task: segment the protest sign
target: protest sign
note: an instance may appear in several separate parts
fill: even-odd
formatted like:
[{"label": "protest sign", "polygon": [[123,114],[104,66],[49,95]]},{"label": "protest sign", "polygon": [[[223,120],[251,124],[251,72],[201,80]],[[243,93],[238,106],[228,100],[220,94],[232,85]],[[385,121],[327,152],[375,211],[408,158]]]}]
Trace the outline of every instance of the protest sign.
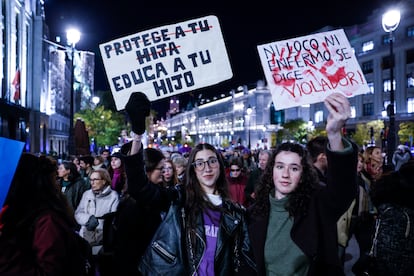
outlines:
[{"label": "protest sign", "polygon": [[17,141],[1,137],[0,138],[0,155],[6,162],[7,166],[0,166],[0,209],[3,205],[5,200],[18,163],[25,143],[20,141]]},{"label": "protest sign", "polygon": [[148,30],[100,44],[100,50],[109,84],[118,110],[124,109],[131,93],[138,91],[145,93],[151,102],[157,100],[215,84],[231,78],[233,76],[218,18],[213,15]]},{"label": "protest sign", "polygon": [[370,92],[364,76],[343,29],[339,29],[271,43],[257,46],[259,55],[269,89],[272,94],[273,102],[276,110],[320,102],[333,92],[339,92],[349,97]]}]

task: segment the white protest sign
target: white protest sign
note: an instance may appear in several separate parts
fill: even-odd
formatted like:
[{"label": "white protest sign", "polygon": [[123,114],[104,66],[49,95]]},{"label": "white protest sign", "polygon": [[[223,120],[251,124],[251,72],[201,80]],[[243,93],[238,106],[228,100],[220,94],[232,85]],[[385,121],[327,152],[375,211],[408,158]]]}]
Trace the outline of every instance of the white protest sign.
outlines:
[{"label": "white protest sign", "polygon": [[364,76],[343,29],[340,29],[271,43],[257,46],[261,62],[268,85],[272,95],[272,99],[276,110],[297,106],[319,102],[323,101],[328,95],[334,92],[339,92],[349,97],[370,92]]},{"label": "white protest sign", "polygon": [[150,101],[157,100],[215,84],[231,78],[233,76],[218,18],[213,15],[148,30],[100,44],[100,50],[109,84],[118,110],[124,109],[131,93],[139,91],[145,93]]}]

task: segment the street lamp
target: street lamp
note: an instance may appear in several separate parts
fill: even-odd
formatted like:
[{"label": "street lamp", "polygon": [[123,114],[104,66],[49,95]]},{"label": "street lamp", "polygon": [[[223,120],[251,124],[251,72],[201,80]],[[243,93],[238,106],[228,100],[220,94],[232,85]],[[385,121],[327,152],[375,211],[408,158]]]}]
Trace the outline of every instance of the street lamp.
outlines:
[{"label": "street lamp", "polygon": [[249,122],[248,127],[248,149],[251,150],[251,137],[250,132],[251,124],[251,120],[250,116],[252,112],[252,108],[250,104],[249,104],[247,109],[246,110],[246,114],[247,112]]},{"label": "street lamp", "polygon": [[382,26],[385,32],[389,33],[390,57],[390,103],[387,107],[387,111],[389,118],[389,129],[387,137],[387,164],[388,166],[392,165],[391,159],[396,147],[396,137],[395,122],[394,99],[394,65],[393,42],[394,38],[393,33],[397,28],[400,22],[400,11],[396,10],[390,10],[383,14],[382,19]]},{"label": "street lamp", "polygon": [[74,60],[75,47],[76,43],[80,41],[80,35],[81,35],[79,31],[75,29],[68,29],[66,32],[67,37],[67,41],[71,48],[71,66],[70,99],[70,111],[69,134],[69,138],[68,145],[69,155],[74,155],[75,153],[74,129],[74,80],[75,80],[74,76],[75,72],[74,71],[75,67]]}]

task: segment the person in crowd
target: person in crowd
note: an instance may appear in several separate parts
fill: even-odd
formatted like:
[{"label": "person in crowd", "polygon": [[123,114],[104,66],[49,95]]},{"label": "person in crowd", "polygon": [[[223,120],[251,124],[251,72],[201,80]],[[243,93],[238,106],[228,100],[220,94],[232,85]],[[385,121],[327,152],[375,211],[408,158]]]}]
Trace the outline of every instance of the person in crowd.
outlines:
[{"label": "person in crowd", "polygon": [[[311,159],[312,164],[318,175],[320,185],[326,186],[327,179],[326,172],[327,174],[328,164],[326,150],[329,141],[326,136],[319,135],[313,138],[306,143],[306,148],[308,152]],[[353,201],[348,209],[339,219],[337,223],[338,235],[338,255],[343,265],[345,261],[345,251],[349,241],[349,229],[351,224],[352,216],[352,212],[356,201]]]},{"label": "person in crowd", "polygon": [[76,166],[78,171],[80,171],[80,164],[79,157],[75,155],[73,155],[70,157],[70,161],[72,161]]},{"label": "person in crowd", "polygon": [[111,179],[111,188],[114,190],[121,196],[125,193],[127,189],[127,185],[126,183],[127,179],[126,177],[125,168],[123,160],[123,155],[119,152],[115,152],[117,153],[113,153],[110,157],[110,165],[108,169]]},{"label": "person in crowd", "polygon": [[256,195],[255,192],[255,188],[264,170],[271,155],[271,151],[267,150],[261,150],[258,155],[258,167],[251,172],[248,178],[248,182],[247,182],[245,190],[246,204],[249,205],[253,203],[254,203]]},{"label": "person in crowd", "polygon": [[326,176],[327,166],[328,168],[326,152],[325,153],[328,142],[328,138],[325,136],[317,136],[308,141],[307,145],[306,143],[306,148],[309,153],[310,157],[312,161],[313,165],[317,172],[320,180],[325,185],[327,179]]},{"label": "person in crowd", "polygon": [[172,187],[178,184],[178,181],[176,169],[172,160],[170,159],[165,159],[162,173],[163,183],[164,186],[167,187]]},{"label": "person in crowd", "polygon": [[409,161],[412,157],[409,148],[403,145],[399,145],[394,153],[392,158],[392,162],[394,166],[394,170],[397,171],[399,170],[401,166]]},{"label": "person in crowd", "polygon": [[38,157],[29,153],[24,153],[21,157],[3,208],[0,214],[0,275],[6,276],[23,275],[60,275],[64,276],[83,275],[83,264],[79,261],[80,250],[77,243],[75,230],[76,225],[71,208],[56,183],[56,161],[42,155]]},{"label": "person in crowd", "polygon": [[180,155],[178,156],[177,156],[172,159],[177,172],[177,177],[179,185],[184,183],[185,170],[186,170],[187,163],[188,163],[186,158]]},{"label": "person in crowd", "polygon": [[383,175],[379,180],[375,182],[371,190],[371,198],[378,211],[378,215],[374,237],[373,247],[371,251],[375,259],[375,272],[377,276],[400,275],[413,275],[414,269],[414,230],[413,232],[414,220],[414,161],[411,160],[401,166],[397,172],[390,172]]},{"label": "person in crowd", "polygon": [[90,185],[84,181],[77,169],[75,163],[68,161],[63,161],[58,167],[58,182],[60,186],[61,190],[66,197],[70,206],[74,212],[78,206],[83,194],[86,190],[90,189]]},{"label": "person in crowd", "polygon": [[364,154],[365,166],[365,170],[370,176],[374,181],[380,178],[383,172],[383,160],[382,151],[380,147],[376,146],[369,146],[365,149]]},{"label": "person in crowd", "polygon": [[246,207],[246,200],[244,191],[248,180],[246,175],[243,171],[243,161],[239,158],[233,159],[229,165],[230,169],[229,173],[225,175],[229,184],[229,189],[230,197],[233,201],[238,203]]},{"label": "person in crowd", "polygon": [[[119,199],[117,192],[111,189],[111,179],[107,170],[100,168],[92,172],[90,176],[91,189],[84,192],[78,207],[77,208],[74,215],[77,222],[81,227],[79,235],[87,240],[92,245],[92,252],[94,256],[97,256],[99,251],[102,247],[103,239],[103,215],[113,212],[117,210]],[[97,270],[99,271],[100,266],[97,262]]]},{"label": "person in crowd", "polygon": [[89,183],[90,176],[93,170],[94,159],[95,158],[89,155],[85,155],[87,156],[82,156],[78,159],[80,159],[80,172],[81,176],[84,180],[90,187],[91,183]]},{"label": "person in crowd", "polygon": [[[150,243],[152,237],[161,222],[165,212],[161,212],[150,205],[136,200],[135,194],[125,193],[118,207],[118,227],[115,239],[114,256],[114,269],[118,275],[140,275],[138,271],[137,265],[145,250]],[[164,167],[164,162],[165,158],[163,153],[159,150],[154,148],[147,148],[143,150],[144,174],[143,179],[154,186],[162,186],[162,171]]]},{"label": "person in crowd", "polygon": [[337,253],[337,222],[339,218],[349,207],[356,194],[356,180],[357,146],[343,138],[341,130],[351,113],[348,99],[341,93],[331,93],[324,101],[325,105],[329,112],[326,126],[326,130],[329,142],[326,151],[328,162],[327,180],[325,188],[319,184],[319,179],[315,170],[310,161],[309,154],[303,146],[297,143],[286,142],[279,145],[270,158],[256,190],[256,202],[248,208],[248,228],[259,275],[345,275]]},{"label": "person in crowd", "polygon": [[151,183],[154,184],[162,186],[163,184],[163,174],[165,162],[165,153],[160,150],[152,148],[146,148],[144,151],[144,156],[146,176]]},{"label": "person in crowd", "polygon": [[370,193],[372,185],[375,181],[373,177],[369,172],[371,167],[367,161],[365,160],[366,152],[358,154],[357,177],[357,183],[358,183],[355,206],[353,212],[353,216],[351,220],[350,233],[354,235],[359,248],[359,257],[353,265],[352,268],[353,273],[358,276],[363,275],[367,270],[369,258],[369,252],[372,245],[372,238],[374,233],[377,211],[371,199]]},{"label": "person in crowd", "polygon": [[253,156],[250,150],[246,149],[245,148],[242,152],[243,168],[243,169],[247,176],[248,175],[254,170],[258,167],[257,166]]},{"label": "person in crowd", "polygon": [[104,163],[104,158],[102,156],[98,155],[94,157],[94,162],[92,168],[94,170],[100,168],[102,168],[107,169],[107,168]]},{"label": "person in crowd", "polygon": [[[193,148],[190,154],[186,171],[186,184],[173,187],[164,187],[151,184],[145,176],[143,153],[140,134],[132,141],[130,155],[125,158],[129,192],[137,201],[149,205],[153,210],[177,212],[171,214],[182,219],[182,224],[167,220],[172,224],[163,224],[163,228],[156,230],[177,236],[171,239],[153,243],[149,247],[141,260],[140,271],[145,275],[157,275],[169,273],[173,275],[233,275],[237,270],[242,276],[245,269],[246,275],[253,275],[255,265],[251,255],[247,230],[244,217],[244,210],[232,202],[229,196],[224,170],[224,163],[220,154],[210,143],[199,144]],[[145,131],[145,117],[149,115],[150,103],[144,93],[135,92],[131,96],[126,106],[126,110],[130,118],[133,132],[141,134]],[[177,252],[167,251],[169,258],[155,257],[158,253],[165,252],[162,246],[163,242],[167,243],[170,249],[177,249]],[[178,263],[168,261],[170,257],[175,258]]]},{"label": "person in crowd", "polygon": [[103,156],[104,161],[104,165],[108,168],[110,167],[110,154],[111,156],[109,149],[103,149],[101,153],[102,158]]}]

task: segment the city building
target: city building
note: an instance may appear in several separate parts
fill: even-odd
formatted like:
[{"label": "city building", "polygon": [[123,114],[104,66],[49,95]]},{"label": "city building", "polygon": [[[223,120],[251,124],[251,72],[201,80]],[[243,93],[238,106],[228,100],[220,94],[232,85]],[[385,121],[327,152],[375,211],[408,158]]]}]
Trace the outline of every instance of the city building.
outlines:
[{"label": "city building", "polygon": [[[0,27],[1,36],[0,63],[0,136],[25,142],[26,146],[24,150],[28,152],[54,154],[63,157],[68,153],[70,94],[72,84],[74,88],[75,98],[74,111],[87,107],[93,94],[94,66],[94,53],[75,51],[73,64],[69,54],[70,47],[50,41],[48,34],[48,28],[45,23],[44,0],[23,1],[19,0],[2,0],[0,7],[1,22]],[[72,71],[75,75],[72,82]],[[74,71],[71,64],[75,65]]]},{"label": "city building", "polygon": [[[173,137],[176,132],[181,132],[182,137],[191,137],[194,142],[207,142],[220,147],[224,144],[229,143],[235,145],[251,146],[251,148],[268,148],[275,145],[276,131],[281,128],[284,122],[300,118],[309,122],[309,127],[324,128],[328,113],[323,103],[319,103],[286,109],[281,111],[274,111],[271,96],[263,81],[258,81],[257,86],[253,87],[242,86],[229,92],[220,92],[221,96],[214,100],[199,101],[191,110],[186,110],[168,118],[163,123],[167,130],[168,137]],[[365,23],[353,26],[343,27],[366,79],[369,89],[366,94],[361,95],[350,98],[352,117],[347,123],[347,130],[354,131],[357,123],[364,123],[379,119],[388,124],[388,119],[385,111],[390,102],[390,35],[383,30],[381,21],[384,10],[375,10]],[[401,11],[401,21],[397,29],[393,32],[395,61],[394,63],[395,117],[397,132],[399,123],[405,121],[414,121],[414,4],[408,1],[398,7]],[[316,32],[333,30],[337,28],[328,26]],[[247,110],[250,105],[252,113],[248,114]]]}]

